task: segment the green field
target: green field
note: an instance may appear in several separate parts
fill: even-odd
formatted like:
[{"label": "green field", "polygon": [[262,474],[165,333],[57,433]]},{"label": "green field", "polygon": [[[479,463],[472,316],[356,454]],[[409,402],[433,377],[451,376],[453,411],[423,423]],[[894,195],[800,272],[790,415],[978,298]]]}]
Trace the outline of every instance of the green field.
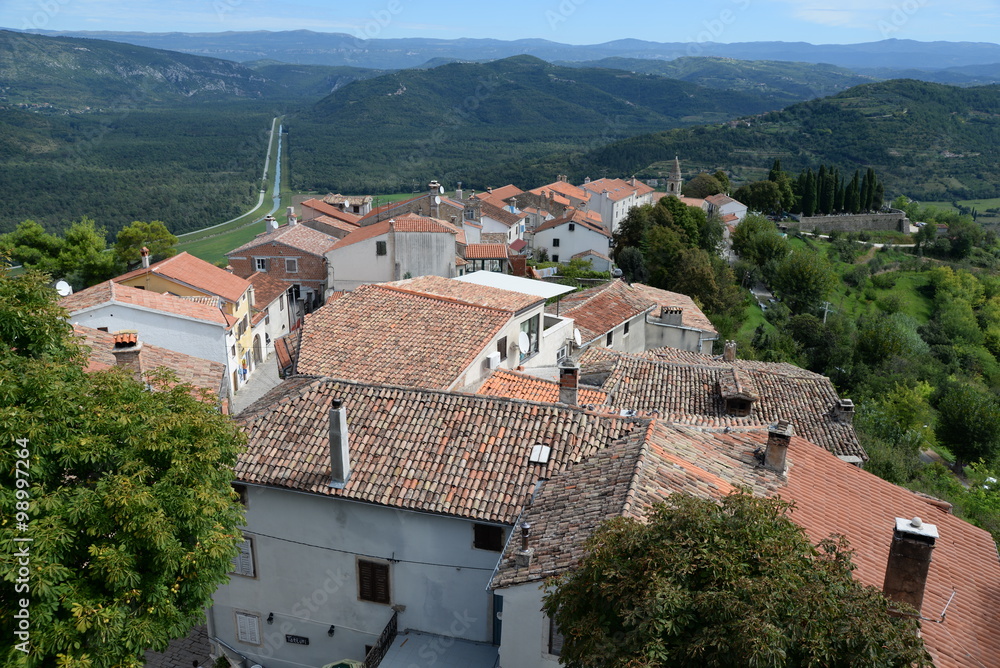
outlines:
[{"label": "green field", "polygon": [[[987,213],[987,209],[1000,209],[1000,198],[985,199],[958,200],[958,204],[962,206],[976,209],[978,213],[977,220],[980,224],[1000,224],[1000,214],[996,213]],[[957,210],[951,201],[929,201],[920,203],[922,204],[948,210]]]}]

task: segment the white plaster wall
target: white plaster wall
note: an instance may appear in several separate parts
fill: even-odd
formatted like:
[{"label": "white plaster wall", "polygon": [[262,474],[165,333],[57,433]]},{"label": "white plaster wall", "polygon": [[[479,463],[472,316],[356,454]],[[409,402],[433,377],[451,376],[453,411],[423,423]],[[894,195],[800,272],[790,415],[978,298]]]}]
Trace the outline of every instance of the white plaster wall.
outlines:
[{"label": "white plaster wall", "polygon": [[645,330],[646,348],[669,347],[705,354],[711,354],[713,342],[717,335],[704,332],[696,329],[677,326],[663,325],[651,317],[646,322],[644,326]]},{"label": "white plaster wall", "polygon": [[[247,535],[253,536],[257,577],[234,576],[214,594],[213,616],[217,637],[267,668],[317,667],[342,658],[363,659],[366,645],[373,645],[393,613],[391,606],[359,600],[356,559],[360,556],[375,561],[397,560],[390,565],[391,604],[405,607],[398,617],[399,630],[412,629],[475,641],[492,642],[492,592],[485,590],[500,553],[472,548],[474,521],[417,513],[339,499],[270,488],[248,487]],[[235,627],[235,609],[261,615],[262,647],[239,642]],[[285,643],[285,634],[309,637],[309,646]],[[269,613],[274,613],[274,624],[265,624]],[[335,625],[334,637],[328,637],[329,626]]]},{"label": "white plaster wall", "polygon": [[529,583],[515,586],[495,591],[503,598],[501,641],[499,650],[500,668],[553,668],[559,665],[558,657],[548,654],[548,644],[549,622],[541,607],[543,589],[541,583]]},{"label": "white plaster wall", "polygon": [[142,342],[205,359],[225,364],[230,372],[234,368],[228,354],[228,346],[236,341],[233,337],[228,337],[222,324],[217,324],[134,307],[126,304],[110,303],[85,312],[69,315],[70,322],[93,328],[105,327],[112,333],[121,330],[133,329],[138,331],[138,338]]},{"label": "white plaster wall", "polygon": [[408,273],[413,277],[432,275],[450,278],[455,277],[455,262],[456,252],[455,235],[446,233],[429,233],[395,232],[395,258],[398,266],[396,280],[401,279]]},{"label": "white plaster wall", "polygon": [[[333,272],[333,290],[342,290],[351,291],[364,284],[385,282],[393,280],[394,265],[393,260],[393,250],[388,242],[388,233],[352,244],[341,249],[333,248],[326,255]],[[380,256],[376,255],[376,241],[387,242],[387,254]]]},{"label": "white plaster wall", "polygon": [[[533,248],[546,248],[550,258],[554,255],[558,255],[560,263],[568,263],[573,255],[586,251],[594,250],[608,256],[610,247],[610,238],[593,231],[581,224],[576,224],[573,231],[569,231],[569,223],[564,223],[555,227],[534,233]],[[555,238],[559,239],[560,244],[557,248],[551,244]]]}]

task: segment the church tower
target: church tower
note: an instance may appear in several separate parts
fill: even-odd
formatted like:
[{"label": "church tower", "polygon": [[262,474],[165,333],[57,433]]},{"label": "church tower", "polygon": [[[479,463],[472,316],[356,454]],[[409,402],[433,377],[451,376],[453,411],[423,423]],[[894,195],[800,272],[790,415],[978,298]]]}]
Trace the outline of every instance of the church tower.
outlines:
[{"label": "church tower", "polygon": [[681,193],[683,182],[679,160],[676,155],[667,184],[667,194],[676,196],[677,198],[681,197]]}]

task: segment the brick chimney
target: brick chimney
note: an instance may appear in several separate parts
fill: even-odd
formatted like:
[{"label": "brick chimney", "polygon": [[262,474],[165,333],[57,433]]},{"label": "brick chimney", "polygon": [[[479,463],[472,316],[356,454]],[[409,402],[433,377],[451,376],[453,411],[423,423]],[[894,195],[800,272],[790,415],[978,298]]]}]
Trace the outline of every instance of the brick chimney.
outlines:
[{"label": "brick chimney", "polygon": [[116,366],[129,370],[138,382],[144,382],[141,361],[142,342],[137,339],[137,330],[123,330],[113,334],[113,345],[112,352],[115,356]]},{"label": "brick chimney", "polygon": [[343,489],[349,480],[351,473],[349,457],[349,444],[346,411],[342,399],[334,398],[331,403],[329,414],[329,440],[331,464],[331,477],[330,488]]},{"label": "brick chimney", "polygon": [[887,563],[883,591],[884,595],[891,600],[911,605],[920,613],[923,600],[932,551],[939,536],[935,525],[923,523],[919,517],[915,517],[911,520],[896,518],[894,531]]},{"label": "brick chimney", "polygon": [[578,405],[578,390],[580,371],[579,364],[570,358],[566,358],[559,362],[559,402],[568,405]]},{"label": "brick chimney", "polygon": [[837,421],[847,424],[853,424],[854,406],[852,399],[839,399],[834,407],[834,416]]},{"label": "brick chimney", "polygon": [[780,473],[784,473],[786,469],[786,457],[789,444],[794,431],[793,427],[789,422],[779,419],[777,423],[768,429],[768,438],[763,463],[765,467]]},{"label": "brick chimney", "polygon": [[724,347],[723,360],[727,362],[735,362],[736,358],[736,352],[737,344],[735,340],[725,341]]}]

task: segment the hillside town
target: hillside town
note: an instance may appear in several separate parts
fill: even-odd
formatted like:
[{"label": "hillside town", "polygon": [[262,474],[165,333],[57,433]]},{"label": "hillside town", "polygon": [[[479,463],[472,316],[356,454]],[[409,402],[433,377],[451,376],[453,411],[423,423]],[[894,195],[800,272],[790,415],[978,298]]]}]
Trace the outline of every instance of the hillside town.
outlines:
[{"label": "hillside town", "polygon": [[[526,192],[514,186],[447,194],[436,180],[409,199],[377,205],[371,197],[334,194],[303,200],[282,225],[269,216],[265,233],[226,253],[225,269],[183,252],[141,267],[60,299],[76,332],[90,349],[90,370],[121,366],[140,379],[156,367],[167,367],[221,412],[231,415],[249,439],[232,481],[247,514],[240,551],[195,636],[228,666],[275,668],[355,666],[393,668],[426,665],[472,668],[539,668],[558,665],[564,636],[542,609],[546,582],[577,567],[590,535],[609,518],[640,518],[674,492],[718,501],[737,490],[795,502],[791,517],[815,543],[832,534],[845,536],[854,550],[855,578],[920,611],[922,640],[938,668],[992,665],[1000,654],[1000,619],[995,614],[1000,568],[992,535],[952,515],[950,504],[891,484],[865,471],[868,456],[852,425],[855,408],[826,377],[787,363],[743,360],[734,341],[724,341],[692,297],[621,278],[612,261],[612,238],[631,209],[670,196],[699,209],[728,232],[747,215],[747,206],[725,195],[684,198],[678,159],[662,193],[642,181],[604,178],[572,185],[565,176]],[[577,260],[610,277],[575,287],[559,282],[559,267],[534,268],[541,256],[559,264]]]}]

